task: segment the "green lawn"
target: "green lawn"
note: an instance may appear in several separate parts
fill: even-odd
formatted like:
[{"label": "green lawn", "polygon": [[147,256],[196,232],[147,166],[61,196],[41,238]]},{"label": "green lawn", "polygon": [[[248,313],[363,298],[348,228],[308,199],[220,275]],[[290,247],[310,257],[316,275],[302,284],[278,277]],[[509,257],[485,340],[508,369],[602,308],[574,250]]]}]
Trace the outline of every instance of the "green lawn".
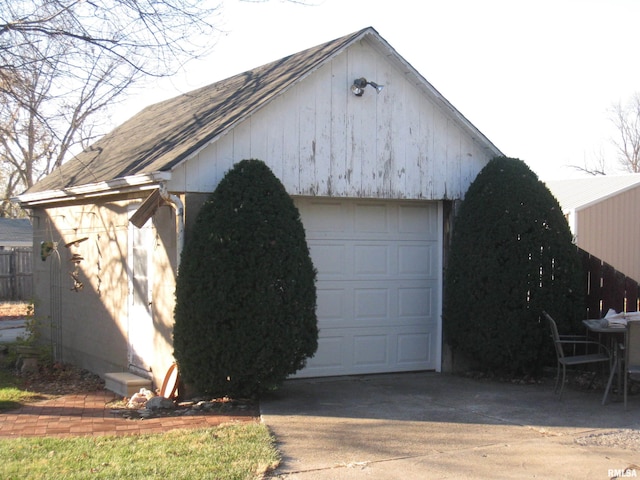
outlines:
[{"label": "green lawn", "polygon": [[[262,474],[276,467],[280,458],[273,438],[265,424],[240,423],[221,427],[192,430],[186,429],[151,435],[56,438],[30,438],[0,439],[0,478],[4,480],[43,479],[51,480],[96,479],[138,479],[165,478],[173,480],[182,479],[208,479],[223,480],[260,478]],[[0,413],[16,408],[27,401],[37,399],[37,393],[21,390],[21,382],[4,363],[0,368]]]},{"label": "green lawn", "polygon": [[139,479],[157,478],[178,479],[208,479],[223,480],[259,478],[262,474],[276,467],[279,461],[279,455],[267,427],[261,424],[244,423],[197,430],[174,430],[162,434],[116,437],[111,436],[60,438],[27,438],[0,440],[0,478],[22,480],[26,478],[33,479]]},{"label": "green lawn", "polygon": [[0,414],[4,411],[19,408],[24,402],[37,398],[37,394],[33,392],[29,392],[22,389],[20,380],[15,376],[13,371],[7,365],[6,358],[4,362],[0,362]]}]

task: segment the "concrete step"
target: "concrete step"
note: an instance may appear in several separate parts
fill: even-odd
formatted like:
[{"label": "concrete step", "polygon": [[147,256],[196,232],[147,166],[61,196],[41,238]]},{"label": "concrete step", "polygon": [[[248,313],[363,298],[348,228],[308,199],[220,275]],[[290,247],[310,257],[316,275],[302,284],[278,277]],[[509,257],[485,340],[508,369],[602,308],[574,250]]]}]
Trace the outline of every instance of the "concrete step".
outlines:
[{"label": "concrete step", "polygon": [[121,396],[130,398],[142,388],[145,388],[151,390],[152,386],[152,381],[128,372],[114,372],[105,374],[105,389],[113,392]]}]

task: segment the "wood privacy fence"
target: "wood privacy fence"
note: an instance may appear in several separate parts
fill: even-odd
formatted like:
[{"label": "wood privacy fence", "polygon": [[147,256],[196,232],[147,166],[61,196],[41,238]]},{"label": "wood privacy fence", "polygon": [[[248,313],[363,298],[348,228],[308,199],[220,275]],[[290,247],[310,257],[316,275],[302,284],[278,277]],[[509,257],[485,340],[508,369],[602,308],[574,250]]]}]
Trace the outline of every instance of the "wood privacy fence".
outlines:
[{"label": "wood privacy fence", "polygon": [[33,259],[32,248],[28,247],[9,250],[0,250],[0,301],[28,301],[32,299],[33,293],[32,285],[33,279],[32,263]]},{"label": "wood privacy fence", "polygon": [[[638,282],[626,276],[605,262],[578,247],[583,266],[586,318],[602,318],[610,308],[618,312],[625,311],[640,311],[640,286]],[[19,248],[11,250],[0,250],[0,301],[30,301],[33,295],[32,284],[33,279],[32,266],[32,248]]]},{"label": "wood privacy fence", "polygon": [[637,281],[626,276],[610,265],[593,256],[582,249],[578,248],[579,253],[582,260],[584,279],[584,289],[586,296],[585,304],[587,316],[584,318],[602,318],[610,308],[617,312],[626,311],[639,311],[640,287]]}]

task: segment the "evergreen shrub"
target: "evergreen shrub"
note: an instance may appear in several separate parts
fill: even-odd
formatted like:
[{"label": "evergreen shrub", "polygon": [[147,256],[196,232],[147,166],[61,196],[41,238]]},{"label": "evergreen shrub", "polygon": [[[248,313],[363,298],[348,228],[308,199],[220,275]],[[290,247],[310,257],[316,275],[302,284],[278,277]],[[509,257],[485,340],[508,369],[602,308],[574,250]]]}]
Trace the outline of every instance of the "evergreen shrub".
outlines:
[{"label": "evergreen shrub", "polygon": [[174,335],[174,353],[182,379],[199,393],[237,397],[254,397],[281,384],[286,377],[304,367],[307,358],[313,355],[317,348],[318,332],[316,314],[316,272],[311,260],[299,212],[282,184],[262,161],[253,159],[240,161],[225,176],[201,208],[184,248],[177,280]]},{"label": "evergreen shrub", "polygon": [[463,358],[475,368],[488,372],[538,376],[545,365],[552,364],[554,358],[548,325],[541,317],[541,311],[545,310],[555,317],[562,331],[578,331],[583,310],[583,299],[580,260],[567,222],[556,199],[525,163],[517,159],[501,157],[492,159],[479,174],[468,190],[455,218],[448,264],[445,274],[445,293],[443,315],[444,340],[451,346],[455,357]]}]

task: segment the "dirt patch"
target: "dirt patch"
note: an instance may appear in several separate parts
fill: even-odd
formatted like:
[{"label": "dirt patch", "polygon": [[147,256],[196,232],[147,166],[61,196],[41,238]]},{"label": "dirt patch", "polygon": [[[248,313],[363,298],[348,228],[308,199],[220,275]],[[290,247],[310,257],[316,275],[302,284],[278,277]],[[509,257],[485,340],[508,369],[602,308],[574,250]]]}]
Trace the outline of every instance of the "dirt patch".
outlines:
[{"label": "dirt patch", "polygon": [[17,376],[24,389],[38,394],[39,399],[47,399],[65,395],[92,392],[104,389],[104,381],[97,375],[90,372],[71,365],[52,364],[52,365],[39,366],[38,371],[25,373],[16,373]]}]

